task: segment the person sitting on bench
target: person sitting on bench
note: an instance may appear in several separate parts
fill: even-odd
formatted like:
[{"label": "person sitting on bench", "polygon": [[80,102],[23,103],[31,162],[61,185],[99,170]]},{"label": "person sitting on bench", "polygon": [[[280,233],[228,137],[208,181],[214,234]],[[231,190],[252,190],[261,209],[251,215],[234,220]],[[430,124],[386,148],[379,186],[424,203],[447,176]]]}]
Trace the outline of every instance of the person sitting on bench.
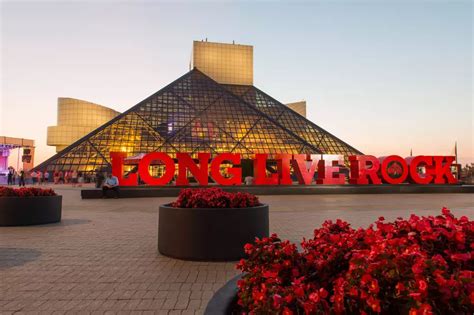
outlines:
[{"label": "person sitting on bench", "polygon": [[102,187],[102,197],[105,198],[107,197],[107,193],[109,190],[113,190],[115,194],[114,198],[118,198],[119,194],[119,186],[118,188],[119,183],[118,178],[110,173],[109,173]]}]

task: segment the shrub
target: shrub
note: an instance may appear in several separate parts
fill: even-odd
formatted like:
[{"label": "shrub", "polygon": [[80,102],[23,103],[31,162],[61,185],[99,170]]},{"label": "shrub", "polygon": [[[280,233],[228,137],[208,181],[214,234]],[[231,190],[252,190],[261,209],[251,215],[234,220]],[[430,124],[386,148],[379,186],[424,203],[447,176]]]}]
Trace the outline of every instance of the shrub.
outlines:
[{"label": "shrub", "polygon": [[260,204],[258,198],[254,195],[243,192],[232,193],[226,192],[219,188],[193,189],[189,188],[181,190],[181,191],[176,201],[171,204],[173,207],[184,208],[236,208],[253,207]]},{"label": "shrub", "polygon": [[425,217],[411,216],[407,221],[399,218],[394,222],[386,223],[382,217],[366,229],[352,229],[348,223],[338,220],[325,222],[322,227],[314,231],[314,238],[301,241],[302,251],[298,251],[295,245],[281,240],[274,233],[270,238],[257,239],[255,244],[247,244],[245,248],[248,258],[239,262],[238,266],[245,274],[238,284],[238,302],[244,313],[259,314],[275,313],[290,314],[372,314],[376,313],[395,314],[472,314],[474,310],[474,222],[465,217],[456,218],[444,207],[441,215]]},{"label": "shrub", "polygon": [[0,197],[22,197],[43,196],[56,196],[57,194],[51,189],[46,189],[27,187],[23,187],[16,189],[8,187],[0,187]]}]

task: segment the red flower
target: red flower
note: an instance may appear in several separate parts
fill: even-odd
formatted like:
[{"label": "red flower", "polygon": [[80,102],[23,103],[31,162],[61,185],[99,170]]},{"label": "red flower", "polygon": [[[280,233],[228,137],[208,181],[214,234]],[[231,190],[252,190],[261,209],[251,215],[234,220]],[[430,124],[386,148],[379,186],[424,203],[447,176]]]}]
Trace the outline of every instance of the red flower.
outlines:
[{"label": "red flower", "polygon": [[198,189],[188,188],[186,189],[182,189],[176,201],[170,204],[174,207],[183,208],[238,208],[258,206],[260,203],[257,197],[251,194],[243,192],[232,193],[226,192],[219,188],[212,188]]},{"label": "red flower", "polygon": [[378,299],[371,297],[369,297],[367,301],[367,303],[374,312],[380,313],[381,311],[380,301]]},{"label": "red flower", "polygon": [[412,300],[419,301],[417,302],[421,301],[422,298],[421,293],[417,292],[413,292],[408,295],[414,299]]},{"label": "red flower", "polygon": [[370,274],[364,274],[361,279],[361,285],[365,286],[369,284],[368,283],[372,281],[372,278]]},{"label": "red flower", "polygon": [[353,297],[358,297],[358,291],[356,287],[352,287],[349,292],[349,295]]},{"label": "red flower", "polygon": [[349,224],[340,220],[324,222],[321,228],[314,230],[314,238],[302,240],[300,252],[291,242],[280,240],[276,234],[244,247],[250,254],[248,258],[238,263],[238,268],[246,273],[238,284],[238,302],[244,313],[255,314],[280,313],[287,314],[343,314],[355,311],[361,314],[369,314],[394,311],[403,313],[407,304],[411,305],[410,314],[471,314],[474,307],[473,257],[474,247],[474,222],[465,217],[457,218],[444,208],[442,215],[426,217],[411,216],[408,220],[398,219],[393,222],[383,222],[382,218],[367,228],[352,229]]},{"label": "red flower", "polygon": [[423,261],[420,261],[416,263],[412,266],[412,269],[411,267],[413,273],[415,274],[419,274],[423,273],[424,270]]},{"label": "red flower", "polygon": [[472,259],[471,257],[471,253],[455,253],[457,254],[452,254],[450,257],[452,261],[463,262],[467,262],[467,261]]},{"label": "red flower", "polygon": [[315,303],[318,303],[320,299],[320,296],[318,292],[314,292],[309,295],[309,300]]},{"label": "red flower", "polygon": [[422,304],[418,309],[416,308],[411,308],[409,312],[409,315],[429,315],[433,314],[432,309],[430,305],[425,303],[426,304]]},{"label": "red flower", "polygon": [[315,311],[315,307],[314,303],[306,301],[302,303],[305,314],[313,314]]},{"label": "red flower", "polygon": [[395,287],[397,291],[397,295],[401,295],[405,290],[405,287],[403,283],[399,282],[400,283],[397,283],[396,287]]},{"label": "red flower", "polygon": [[425,292],[426,291],[428,287],[427,283],[423,280],[419,280],[418,283],[418,287],[421,292]]},{"label": "red flower", "polygon": [[304,296],[304,292],[303,288],[300,287],[296,287],[294,290],[295,295],[298,297],[302,297]]},{"label": "red flower", "polygon": [[0,197],[24,197],[45,196],[56,196],[57,194],[51,189],[45,189],[30,187],[23,187],[16,189],[8,187],[0,187]]},{"label": "red flower", "polygon": [[252,293],[253,300],[254,299],[256,301],[261,301],[265,299],[265,294],[263,292],[256,290]]},{"label": "red flower", "polygon": [[375,279],[371,281],[369,285],[369,292],[376,294],[379,292],[379,287],[378,283],[376,279]]},{"label": "red flower", "polygon": [[281,307],[282,299],[280,295],[276,294],[274,294],[273,297],[273,307],[277,309],[279,309]]},{"label": "red flower", "polygon": [[451,214],[450,210],[445,207],[443,207],[442,210],[442,214],[446,216],[450,216]]},{"label": "red flower", "polygon": [[262,276],[265,278],[276,278],[278,276],[278,272],[272,271],[267,271],[263,272]]},{"label": "red flower", "polygon": [[247,243],[247,244],[244,245],[244,250],[247,255],[250,255],[252,252],[253,248],[254,248],[252,244]]},{"label": "red flower", "polygon": [[319,294],[323,299],[327,298],[328,294],[327,290],[323,288],[320,288],[319,290]]}]

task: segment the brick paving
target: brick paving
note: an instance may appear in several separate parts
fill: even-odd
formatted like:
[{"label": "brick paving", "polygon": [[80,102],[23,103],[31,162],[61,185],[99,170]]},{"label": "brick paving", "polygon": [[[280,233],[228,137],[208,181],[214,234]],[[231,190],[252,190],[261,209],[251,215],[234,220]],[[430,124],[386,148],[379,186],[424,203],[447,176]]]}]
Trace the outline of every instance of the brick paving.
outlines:
[{"label": "brick paving", "polygon": [[[62,222],[57,224],[25,227],[0,227],[0,314],[202,314],[208,301],[216,290],[236,274],[235,262],[221,263],[183,261],[164,257],[157,252],[157,212],[159,204],[168,202],[174,198],[80,200],[78,188],[56,187],[57,192],[64,196]],[[263,196],[261,200],[270,204],[271,231],[291,240],[298,241],[304,236],[310,237],[313,229],[327,219],[343,218],[356,226],[366,226],[382,215],[389,220],[415,212],[420,215],[438,214],[442,206],[449,206],[456,215],[466,215],[472,218],[474,202],[474,194],[439,194],[415,195],[331,195],[297,196]]]}]

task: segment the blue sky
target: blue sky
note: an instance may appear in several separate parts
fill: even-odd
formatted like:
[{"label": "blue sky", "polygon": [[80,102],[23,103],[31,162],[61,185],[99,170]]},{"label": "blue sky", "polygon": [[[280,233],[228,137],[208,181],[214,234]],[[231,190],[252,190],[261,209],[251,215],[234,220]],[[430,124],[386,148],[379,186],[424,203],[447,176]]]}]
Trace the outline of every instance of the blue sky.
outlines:
[{"label": "blue sky", "polygon": [[62,96],[83,99],[124,111],[188,71],[192,41],[206,38],[210,41],[231,42],[254,45],[254,63],[255,85],[283,103],[305,99],[308,103],[308,118],[366,154],[383,155],[392,154],[407,155],[412,147],[414,154],[450,154],[457,140],[462,163],[474,161],[473,143],[472,66],[472,1],[329,1],[305,3],[265,2],[252,3],[182,2],[177,4],[158,2],[76,2],[1,2],[1,87],[0,134],[35,139],[37,143],[37,163],[54,154],[54,148],[46,146],[46,126],[56,124],[56,98]]}]

